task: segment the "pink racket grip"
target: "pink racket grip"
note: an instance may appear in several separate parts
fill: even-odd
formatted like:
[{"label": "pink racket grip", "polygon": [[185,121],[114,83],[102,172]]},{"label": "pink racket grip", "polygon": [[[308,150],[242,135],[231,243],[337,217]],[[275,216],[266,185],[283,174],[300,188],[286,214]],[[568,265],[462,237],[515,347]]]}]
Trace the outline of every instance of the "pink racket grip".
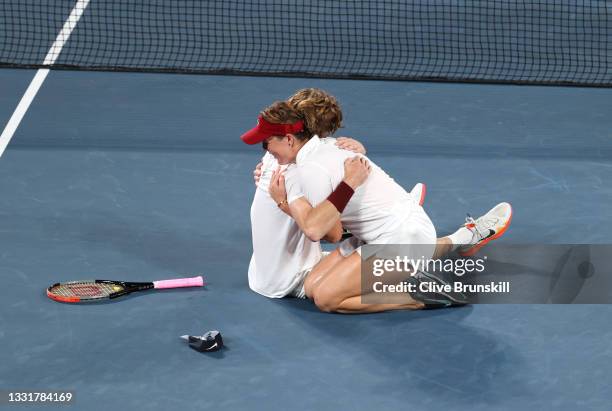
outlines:
[{"label": "pink racket grip", "polygon": [[188,278],[174,279],[158,281],[153,282],[155,289],[166,289],[170,288],[191,287],[200,287],[204,285],[204,282],[202,276],[196,276],[198,277]]}]

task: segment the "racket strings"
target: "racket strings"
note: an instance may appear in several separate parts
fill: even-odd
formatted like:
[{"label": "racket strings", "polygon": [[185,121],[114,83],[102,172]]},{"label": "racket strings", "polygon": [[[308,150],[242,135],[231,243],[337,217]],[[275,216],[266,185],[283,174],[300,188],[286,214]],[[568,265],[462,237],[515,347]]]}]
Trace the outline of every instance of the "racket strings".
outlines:
[{"label": "racket strings", "polygon": [[62,284],[51,289],[50,292],[56,295],[64,297],[76,297],[87,298],[106,297],[113,293],[124,290],[122,289],[124,288],[115,284],[80,282],[72,283]]}]

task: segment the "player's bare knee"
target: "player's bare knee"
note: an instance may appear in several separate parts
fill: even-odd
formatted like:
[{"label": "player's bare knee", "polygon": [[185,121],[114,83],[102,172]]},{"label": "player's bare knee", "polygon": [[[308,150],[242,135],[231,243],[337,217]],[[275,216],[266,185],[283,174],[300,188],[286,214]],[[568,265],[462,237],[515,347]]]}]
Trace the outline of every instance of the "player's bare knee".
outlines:
[{"label": "player's bare knee", "polygon": [[338,310],[339,304],[339,300],[329,293],[325,292],[315,292],[314,299],[315,304],[320,311],[325,312],[334,312]]},{"label": "player's bare knee", "polygon": [[335,307],[333,303],[332,305],[330,300],[324,299],[319,298],[319,299],[315,298],[315,304],[320,311],[328,313],[334,312]]},{"label": "player's bare knee", "polygon": [[316,284],[313,277],[311,276],[307,276],[304,282],[304,289],[306,296],[312,299],[314,299]]}]

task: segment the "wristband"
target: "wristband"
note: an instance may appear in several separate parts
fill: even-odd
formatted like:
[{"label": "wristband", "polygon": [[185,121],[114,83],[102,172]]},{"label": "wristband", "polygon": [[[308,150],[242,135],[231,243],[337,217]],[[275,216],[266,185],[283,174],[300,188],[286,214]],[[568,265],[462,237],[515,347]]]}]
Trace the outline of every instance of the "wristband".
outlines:
[{"label": "wristband", "polygon": [[284,205],[288,205],[288,203],[287,199],[282,200],[281,202],[277,203],[277,206],[282,209],[283,204]]},{"label": "wristband", "polygon": [[327,200],[331,202],[338,211],[340,213],[342,213],[355,191],[348,185],[343,180],[336,188],[328,197]]}]

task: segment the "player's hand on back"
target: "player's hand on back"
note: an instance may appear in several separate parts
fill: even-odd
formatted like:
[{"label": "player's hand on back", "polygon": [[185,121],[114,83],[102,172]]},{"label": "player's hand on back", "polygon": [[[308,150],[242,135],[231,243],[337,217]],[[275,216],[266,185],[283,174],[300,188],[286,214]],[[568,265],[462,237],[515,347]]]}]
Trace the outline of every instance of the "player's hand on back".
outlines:
[{"label": "player's hand on back", "polygon": [[366,150],[363,144],[356,140],[348,137],[338,137],[335,144],[340,148],[344,149],[360,154],[366,154]]},{"label": "player's hand on back", "polygon": [[259,181],[261,177],[262,173],[262,168],[263,164],[264,163],[260,162],[256,165],[256,167],[253,171],[253,176],[255,184],[257,184]]},{"label": "player's hand on back", "polygon": [[356,156],[351,158],[347,158],[344,163],[344,179],[343,181],[347,184],[354,190],[359,186],[365,182],[370,172],[371,167],[368,161],[364,157],[360,156]]},{"label": "player's hand on back", "polygon": [[275,202],[279,204],[287,200],[287,196],[285,184],[285,179],[280,167],[280,165],[277,170],[276,169],[272,175],[269,190],[270,195]]}]

